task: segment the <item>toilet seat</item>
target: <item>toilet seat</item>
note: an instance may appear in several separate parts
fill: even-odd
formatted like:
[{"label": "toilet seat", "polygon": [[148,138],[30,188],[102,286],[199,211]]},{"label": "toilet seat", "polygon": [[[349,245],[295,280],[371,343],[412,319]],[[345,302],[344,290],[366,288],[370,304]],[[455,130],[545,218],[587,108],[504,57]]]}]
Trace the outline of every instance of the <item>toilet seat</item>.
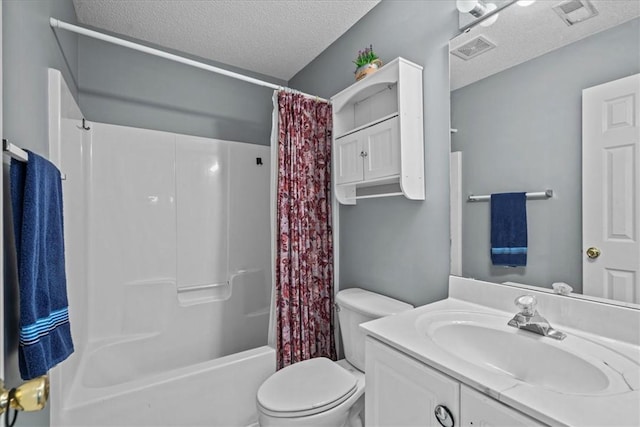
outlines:
[{"label": "toilet seat", "polygon": [[265,381],[259,389],[257,395],[257,400],[261,410],[264,414],[281,418],[290,418],[314,415],[331,409],[341,404],[354,394],[357,389],[357,380],[355,376],[328,358],[316,358],[294,364],[280,370]]}]

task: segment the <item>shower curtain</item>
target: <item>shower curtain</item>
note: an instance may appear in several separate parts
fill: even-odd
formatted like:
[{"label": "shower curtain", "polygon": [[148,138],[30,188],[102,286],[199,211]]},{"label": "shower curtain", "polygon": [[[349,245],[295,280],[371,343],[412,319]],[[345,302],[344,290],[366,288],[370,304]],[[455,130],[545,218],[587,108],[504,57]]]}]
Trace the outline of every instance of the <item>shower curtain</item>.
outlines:
[{"label": "shower curtain", "polygon": [[336,358],[333,309],[333,251],[330,185],[331,181],[331,145],[332,113],[331,104],[309,98],[301,94],[282,90],[274,94],[274,105],[277,96],[277,136],[277,169],[275,209],[275,301],[277,365],[278,369],[300,361],[316,357]]}]

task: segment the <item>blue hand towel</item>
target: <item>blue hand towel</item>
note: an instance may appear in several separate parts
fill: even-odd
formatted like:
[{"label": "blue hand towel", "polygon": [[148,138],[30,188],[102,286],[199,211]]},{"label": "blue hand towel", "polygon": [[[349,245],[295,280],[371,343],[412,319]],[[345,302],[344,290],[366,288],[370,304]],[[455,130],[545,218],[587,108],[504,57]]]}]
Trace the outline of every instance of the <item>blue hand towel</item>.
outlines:
[{"label": "blue hand towel", "polygon": [[526,266],[527,260],[527,229],[526,206],[526,193],[500,193],[502,194],[491,194],[491,258],[493,265],[517,267],[515,266]]},{"label": "blue hand towel", "polygon": [[52,163],[32,152],[28,152],[28,163],[11,160],[10,177],[11,195],[18,268],[20,316],[19,366],[22,378],[26,380],[46,374],[48,370],[68,357],[74,350],[69,326],[64,251],[62,188],[60,172]]}]

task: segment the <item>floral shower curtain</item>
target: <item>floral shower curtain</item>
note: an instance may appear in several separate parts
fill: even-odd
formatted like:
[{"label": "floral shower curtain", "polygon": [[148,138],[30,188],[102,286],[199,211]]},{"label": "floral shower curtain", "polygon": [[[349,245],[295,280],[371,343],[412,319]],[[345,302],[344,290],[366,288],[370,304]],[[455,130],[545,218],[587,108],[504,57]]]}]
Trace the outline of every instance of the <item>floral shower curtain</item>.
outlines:
[{"label": "floral shower curtain", "polygon": [[333,311],[333,247],[330,187],[331,179],[331,146],[332,112],[330,104],[309,98],[301,94],[284,91],[278,91],[278,176],[277,180],[275,289],[276,297],[276,344],[278,369],[300,361],[316,357],[336,358]]}]

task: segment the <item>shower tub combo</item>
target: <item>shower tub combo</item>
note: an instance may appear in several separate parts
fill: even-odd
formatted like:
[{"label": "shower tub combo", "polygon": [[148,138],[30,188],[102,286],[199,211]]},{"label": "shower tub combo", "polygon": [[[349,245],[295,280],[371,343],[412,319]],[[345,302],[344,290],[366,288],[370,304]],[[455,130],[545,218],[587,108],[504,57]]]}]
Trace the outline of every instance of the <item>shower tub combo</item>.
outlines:
[{"label": "shower tub combo", "polygon": [[255,393],[261,383],[275,370],[275,351],[267,345],[271,289],[269,201],[269,147],[91,122],[89,131],[78,128],[81,114],[58,72],[50,69],[50,157],[67,176],[64,182],[65,230],[69,298],[72,332],[76,350],[70,359],[52,370],[51,426],[162,425],[248,426],[256,422]]}]

